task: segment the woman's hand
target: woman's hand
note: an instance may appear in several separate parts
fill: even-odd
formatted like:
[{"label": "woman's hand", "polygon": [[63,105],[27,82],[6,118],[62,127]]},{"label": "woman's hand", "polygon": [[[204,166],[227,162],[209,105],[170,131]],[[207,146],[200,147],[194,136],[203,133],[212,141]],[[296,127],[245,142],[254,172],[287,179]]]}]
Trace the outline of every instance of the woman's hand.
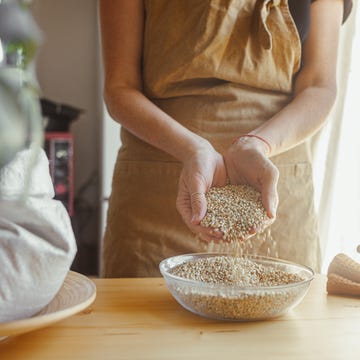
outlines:
[{"label": "woman's hand", "polygon": [[205,195],[211,186],[225,186],[227,178],[225,164],[222,155],[217,152],[210,144],[203,146],[183,162],[183,168],[180,176],[177,200],[176,203],[177,208],[187,226],[204,241],[219,241],[222,237],[222,233],[214,229],[202,227],[200,223],[206,213],[207,207]]},{"label": "woman's hand", "polygon": [[279,171],[271,161],[267,158],[267,145],[257,138],[252,138],[244,137],[238,139],[234,144],[227,149],[223,155],[226,166],[228,176],[231,184],[249,184],[258,190],[261,194],[263,204],[268,216],[275,221],[278,200],[277,185],[279,175]]}]

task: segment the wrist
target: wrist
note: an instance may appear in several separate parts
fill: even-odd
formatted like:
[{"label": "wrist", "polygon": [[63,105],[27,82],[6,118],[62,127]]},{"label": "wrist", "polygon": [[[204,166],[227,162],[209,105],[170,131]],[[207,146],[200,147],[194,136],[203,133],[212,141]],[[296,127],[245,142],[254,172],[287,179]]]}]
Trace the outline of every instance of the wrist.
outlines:
[{"label": "wrist", "polygon": [[255,150],[260,152],[266,157],[270,157],[272,152],[272,148],[269,142],[264,138],[258,135],[252,134],[244,134],[237,137],[232,141],[233,145],[240,145],[246,149],[255,149]]},{"label": "wrist", "polygon": [[181,162],[184,162],[201,152],[208,152],[209,150],[213,150],[211,143],[207,140],[201,137],[196,135],[193,139],[186,144],[184,146],[180,152],[178,158]]}]

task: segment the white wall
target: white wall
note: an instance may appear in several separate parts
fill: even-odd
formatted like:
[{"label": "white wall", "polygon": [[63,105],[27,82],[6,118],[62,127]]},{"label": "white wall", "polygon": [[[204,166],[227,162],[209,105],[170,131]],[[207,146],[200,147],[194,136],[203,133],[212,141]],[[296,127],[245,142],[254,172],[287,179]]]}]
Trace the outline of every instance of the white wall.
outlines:
[{"label": "white wall", "polygon": [[120,124],[114,121],[110,116],[104,106],[103,126],[102,137],[102,154],[101,165],[102,163],[101,172],[101,191],[102,203],[101,234],[103,234],[105,229],[106,224],[106,220],[108,205],[108,200],[110,196],[111,192],[112,184],[112,179],[113,171],[119,149],[121,144],[120,139]]},{"label": "white wall", "polygon": [[[35,19],[45,35],[44,42],[39,51],[37,61],[37,75],[44,96],[52,100],[65,103],[85,110],[84,114],[73,124],[71,130],[74,136],[75,186],[75,194],[95,173],[100,177],[99,171],[100,153],[99,149],[102,112],[102,103],[99,82],[99,56],[97,14],[97,0],[33,0],[32,11]],[[82,215],[81,222],[89,221],[84,231],[78,237],[78,241],[83,242],[90,247],[99,242],[98,218],[96,214],[99,201],[99,181],[94,178],[92,184],[84,194],[84,204],[94,211]],[[85,262],[90,261],[92,254],[87,254]]]},{"label": "white wall", "polygon": [[[120,124],[116,122],[111,118],[104,104],[103,117],[103,121],[102,142],[101,147],[102,151],[101,168],[101,205],[100,242],[99,244],[101,249],[102,245],[102,239],[105,232],[109,199],[112,188],[112,181],[113,171],[121,143],[120,138]],[[101,256],[99,256],[99,269],[102,268]]]},{"label": "white wall", "polygon": [[37,62],[37,73],[41,88],[45,96],[56,101],[63,102],[84,109],[86,113],[77,122],[73,123],[72,129],[75,139],[75,162],[76,170],[75,187],[77,190],[98,165],[99,141],[99,131],[101,110],[99,106],[98,59],[97,6],[97,0],[33,0],[33,14],[40,27],[44,32],[45,40],[39,51]]}]

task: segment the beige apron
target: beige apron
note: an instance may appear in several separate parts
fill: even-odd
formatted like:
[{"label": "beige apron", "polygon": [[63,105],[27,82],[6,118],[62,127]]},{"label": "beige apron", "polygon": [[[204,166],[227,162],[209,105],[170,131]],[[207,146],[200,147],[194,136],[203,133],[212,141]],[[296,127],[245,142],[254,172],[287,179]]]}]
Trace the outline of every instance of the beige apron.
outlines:
[{"label": "beige apron", "polygon": [[[286,0],[145,0],[146,16],[144,36],[143,73],[145,94],[157,105],[181,124],[210,141],[220,153],[229,146],[234,137],[252,130],[267,120],[292,100],[294,75],[300,68],[301,43]],[[108,216],[108,222],[103,245],[103,275],[109,277],[159,276],[158,264],[164,258],[178,254],[205,251],[206,247],[197,240],[184,224],[175,206],[181,164],[167,154],[143,142],[122,128],[122,143],[114,173]],[[279,257],[307,265],[319,270],[319,250],[316,215],[314,211],[311,162],[308,144],[304,143],[295,148],[272,159],[280,170],[279,191],[279,205],[277,219],[272,226],[272,236],[277,241]],[[267,255],[267,247],[259,240],[252,238],[252,252]]]}]

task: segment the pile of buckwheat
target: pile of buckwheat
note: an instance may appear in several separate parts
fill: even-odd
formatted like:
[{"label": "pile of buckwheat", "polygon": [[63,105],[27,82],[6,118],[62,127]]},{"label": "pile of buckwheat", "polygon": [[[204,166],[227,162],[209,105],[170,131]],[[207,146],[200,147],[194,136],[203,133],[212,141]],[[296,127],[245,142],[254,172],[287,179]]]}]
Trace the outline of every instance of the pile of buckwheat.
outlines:
[{"label": "pile of buckwheat", "polygon": [[206,194],[207,206],[207,212],[205,216],[201,221],[201,225],[205,227],[211,227],[222,231],[224,240],[231,241],[245,240],[253,234],[255,228],[257,232],[262,232],[271,221],[266,212],[262,204],[260,192],[248,185],[227,185],[223,187],[216,187],[210,188]]},{"label": "pile of buckwheat", "polygon": [[234,257],[225,255],[200,258],[195,260],[186,262],[178,266],[171,270],[172,274],[186,279],[199,281],[212,284],[220,284],[244,287],[266,287],[284,285],[299,282],[303,280],[298,274],[290,273],[272,266],[265,266],[250,259]]}]

